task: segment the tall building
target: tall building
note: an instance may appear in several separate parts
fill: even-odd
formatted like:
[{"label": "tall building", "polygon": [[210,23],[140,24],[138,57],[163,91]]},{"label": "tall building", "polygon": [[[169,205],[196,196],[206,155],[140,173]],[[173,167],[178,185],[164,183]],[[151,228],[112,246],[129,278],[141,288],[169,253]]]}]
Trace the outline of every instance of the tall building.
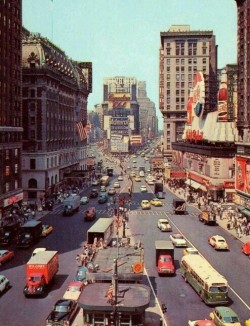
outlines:
[{"label": "tall building", "polygon": [[158,119],[156,113],[155,103],[150,100],[147,95],[146,85],[146,81],[138,81],[138,87],[137,100],[139,104],[140,108],[139,107],[140,127],[140,133],[143,137],[145,142],[146,141],[153,138],[157,135],[158,131]]},{"label": "tall building", "polygon": [[250,18],[249,14],[250,10],[250,0],[236,0],[237,7],[238,13],[238,113],[237,126],[239,133],[240,140],[244,142],[250,142],[250,100],[249,96],[250,90],[250,81],[248,77],[250,73],[250,66],[249,62],[250,50],[249,46],[250,38],[250,32],[249,28]]},{"label": "tall building", "polygon": [[[69,59],[63,51],[50,41],[39,34],[31,33],[25,30],[23,35],[22,56],[23,90],[23,111],[25,118],[24,122],[23,149],[23,187],[25,200],[40,203],[43,199],[62,188],[67,186],[67,181],[71,184],[80,182],[79,175],[84,177],[87,172],[87,152],[86,148],[87,140],[87,98],[92,89],[92,63],[76,62]],[[74,172],[78,173],[74,179]]]},{"label": "tall building", "polygon": [[114,154],[128,153],[130,149],[130,137],[132,134],[138,135],[140,132],[139,107],[137,100],[137,81],[135,77],[115,76],[117,77],[106,78],[104,79],[103,88],[103,99],[104,129],[106,136],[104,140],[104,144],[105,148],[110,150]]},{"label": "tall building", "polygon": [[160,38],[161,42],[160,46],[159,61],[159,105],[164,119],[163,123],[164,133],[164,145],[163,154],[168,160],[172,160],[172,143],[181,140],[187,116],[186,108],[186,104],[188,100],[189,92],[193,85],[194,74],[198,71],[203,72],[206,86],[205,103],[204,113],[213,112],[217,103],[217,47],[215,37],[212,31],[195,31],[191,30],[189,25],[174,25],[166,32],[160,32]]},{"label": "tall building", "polygon": [[22,25],[22,0],[6,0],[0,2],[0,220],[6,215],[8,210],[13,203],[17,203],[23,200],[21,159],[22,151],[22,112],[21,89],[21,63],[22,45],[21,41]]},{"label": "tall building", "polygon": [[249,96],[250,90],[250,82],[249,78],[250,70],[249,58],[250,54],[249,44],[250,40],[250,32],[249,28],[250,20],[250,0],[236,0],[238,19],[238,47],[237,51],[238,63],[238,103],[237,126],[239,136],[237,144],[237,151],[235,161],[235,187],[236,191],[235,202],[243,216],[247,217],[249,221],[250,213],[250,100]]}]

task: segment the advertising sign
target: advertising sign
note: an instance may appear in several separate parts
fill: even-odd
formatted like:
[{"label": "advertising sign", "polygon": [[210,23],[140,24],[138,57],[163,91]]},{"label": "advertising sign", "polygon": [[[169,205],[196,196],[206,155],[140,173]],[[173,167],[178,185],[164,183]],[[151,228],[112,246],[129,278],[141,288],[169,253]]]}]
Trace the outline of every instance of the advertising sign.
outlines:
[{"label": "advertising sign", "polygon": [[235,183],[235,189],[239,191],[246,192],[244,193],[250,194],[250,160],[244,157],[236,157],[236,165],[235,178],[236,176]]},{"label": "advertising sign", "polygon": [[109,96],[109,103],[108,107],[109,109],[122,108],[130,109],[130,94],[128,93],[110,93]]},{"label": "advertising sign", "polygon": [[111,134],[115,134],[128,135],[129,133],[129,121],[128,117],[112,117],[110,121],[110,126]]},{"label": "advertising sign", "polygon": [[205,84],[203,74],[202,72],[197,72],[194,78],[193,100],[194,108],[194,112],[198,118],[199,117],[202,116],[203,111],[204,107],[205,99]]}]

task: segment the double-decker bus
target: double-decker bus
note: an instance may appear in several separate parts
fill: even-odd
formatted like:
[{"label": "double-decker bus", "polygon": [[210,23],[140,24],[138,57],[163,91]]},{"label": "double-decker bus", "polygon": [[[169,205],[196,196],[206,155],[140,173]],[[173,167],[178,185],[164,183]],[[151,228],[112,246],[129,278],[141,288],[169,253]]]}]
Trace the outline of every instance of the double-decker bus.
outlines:
[{"label": "double-decker bus", "polygon": [[100,181],[100,185],[103,186],[108,186],[109,185],[109,181],[110,177],[108,176],[105,176],[101,177]]},{"label": "double-decker bus", "polygon": [[199,295],[204,302],[209,305],[227,304],[229,302],[228,293],[228,283],[224,276],[223,276],[213,268],[205,258],[199,255],[184,255],[181,260],[181,273],[186,282],[190,284]]}]

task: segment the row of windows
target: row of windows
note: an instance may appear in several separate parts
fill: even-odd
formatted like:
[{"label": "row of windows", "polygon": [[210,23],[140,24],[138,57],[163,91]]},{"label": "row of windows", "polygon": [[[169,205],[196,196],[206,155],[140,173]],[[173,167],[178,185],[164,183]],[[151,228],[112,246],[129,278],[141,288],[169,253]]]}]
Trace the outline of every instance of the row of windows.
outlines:
[{"label": "row of windows", "polygon": [[[10,182],[6,182],[4,185],[4,190],[5,192],[9,192],[11,190],[10,185],[11,187],[11,183]],[[18,180],[15,180],[14,183],[14,189],[18,189],[19,188],[19,184]]]},{"label": "row of windows", "polygon": [[[187,62],[189,66],[190,65],[197,65],[197,58],[190,58],[186,59],[175,59],[176,66],[178,66],[178,68],[181,63],[181,66],[187,66]],[[172,65],[173,63],[173,59],[167,59],[167,65]],[[207,64],[207,58],[202,58],[202,64]],[[185,68],[183,67],[181,67],[181,68]]]},{"label": "row of windows", "polygon": [[[11,168],[8,164],[6,167],[5,165],[5,176],[10,176],[11,174]],[[19,166],[18,164],[14,164],[14,173],[17,174],[19,170]]]},{"label": "row of windows", "polygon": [[[185,48],[183,47],[176,46],[175,52],[169,48],[166,49],[166,54],[170,56],[171,55],[182,56],[187,55],[191,56],[196,56],[197,54],[197,49],[195,48],[188,48],[188,50],[189,51],[185,51]],[[206,55],[207,53],[207,48],[205,47],[203,48],[202,49],[202,55]],[[186,52],[188,53],[186,55]]]}]

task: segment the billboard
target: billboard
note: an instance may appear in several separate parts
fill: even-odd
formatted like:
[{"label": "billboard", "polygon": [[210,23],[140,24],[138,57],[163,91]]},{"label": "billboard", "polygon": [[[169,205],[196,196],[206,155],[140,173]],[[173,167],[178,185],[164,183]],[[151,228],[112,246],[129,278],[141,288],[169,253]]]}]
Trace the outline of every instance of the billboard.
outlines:
[{"label": "billboard", "polygon": [[249,159],[245,157],[236,157],[236,164],[235,179],[235,188],[237,191],[241,191],[245,193],[250,194],[250,159]]},{"label": "billboard", "polygon": [[110,125],[111,135],[114,134],[128,135],[129,133],[129,118],[127,117],[111,117],[110,121]]},{"label": "billboard", "polygon": [[109,109],[122,108],[130,109],[130,93],[109,93],[109,97],[108,98],[109,102],[108,107]]}]

